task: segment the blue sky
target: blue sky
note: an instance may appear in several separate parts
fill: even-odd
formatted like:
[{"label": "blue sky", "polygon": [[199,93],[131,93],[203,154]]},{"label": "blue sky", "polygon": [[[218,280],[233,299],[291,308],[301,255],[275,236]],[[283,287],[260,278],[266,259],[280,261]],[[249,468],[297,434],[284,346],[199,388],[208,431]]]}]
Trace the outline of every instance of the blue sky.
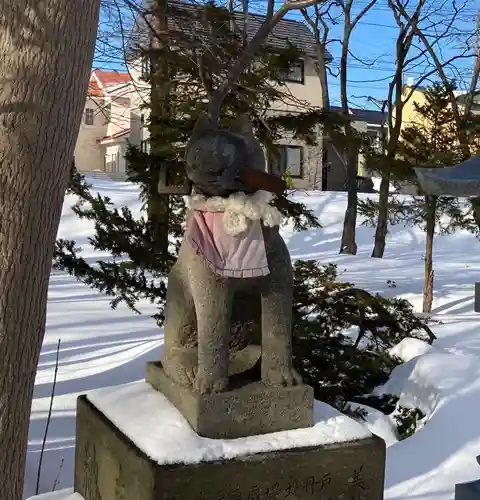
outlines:
[{"label": "blue sky", "polygon": [[[387,96],[388,84],[395,68],[395,42],[398,29],[386,0],[377,0],[377,4],[360,20],[353,33],[350,46],[352,54],[349,59],[348,92],[351,107],[367,107],[373,109],[379,109],[367,97],[382,100]],[[463,0],[456,4],[463,9],[452,27],[458,32],[472,32],[475,22],[475,15],[479,7],[478,0]],[[460,86],[468,85],[474,61],[470,58],[455,61],[448,71],[449,76],[455,76],[459,81]],[[442,40],[435,50],[443,61],[463,51],[465,35],[461,35],[455,40]],[[330,37],[333,41],[329,45],[329,49],[333,56],[332,71],[337,72],[341,48],[340,43],[335,41],[342,37],[343,26],[340,18],[340,23],[330,28]],[[440,13],[432,14],[431,18],[434,22],[450,20],[454,12],[452,0],[435,0],[435,6],[442,6]],[[405,77],[416,80],[432,68],[431,63],[423,59],[417,67],[406,72]],[[329,76],[329,87],[331,104],[339,104],[340,94],[339,77]],[[122,69],[117,56],[114,61],[107,62],[104,57],[97,57],[94,65],[98,67],[113,67]],[[352,16],[356,14],[367,4],[367,0],[353,0]],[[267,2],[260,0],[251,0],[252,11],[262,11]],[[425,31],[428,35],[433,36],[444,28],[440,26]],[[131,24],[131,16],[126,11],[122,15],[125,26]],[[109,12],[104,10],[101,21],[105,23]],[[289,17],[303,19],[299,13],[291,13]],[[439,79],[434,75],[430,81]],[[112,42],[118,46],[119,42]],[[412,51],[412,56],[417,52]],[[114,12],[114,16],[119,14]]]},{"label": "blue sky", "polygon": [[[398,29],[386,0],[378,0],[376,5],[360,20],[353,32],[350,45],[352,54],[349,59],[348,80],[348,92],[352,107],[358,105],[362,107],[367,106],[367,102],[364,96],[369,96],[382,100],[387,96],[389,82],[395,69],[395,45]],[[472,31],[472,25],[475,21],[475,1],[470,1],[453,26],[458,31]],[[447,60],[463,50],[458,43],[446,40],[439,44],[437,51],[442,60]],[[469,82],[472,73],[473,59],[461,59],[453,63],[458,70],[463,80]],[[405,77],[417,80],[432,69],[431,63],[422,60],[418,67],[406,72]],[[338,104],[340,97],[340,87],[339,78],[329,77],[329,87],[332,104]],[[339,42],[332,42],[328,47],[334,58],[332,69],[338,70],[341,46]],[[341,39],[343,31],[343,24],[331,27],[330,35],[332,39]],[[366,0],[354,0],[353,16],[367,4]],[[442,9],[443,19],[451,19],[454,12],[450,5]],[[432,20],[436,22],[440,20],[438,15],[433,15]],[[453,66],[448,71],[450,76],[454,77]],[[431,28],[428,32],[430,36],[434,36],[435,32]],[[375,105],[368,105],[375,110]],[[431,78],[437,81],[437,76]],[[412,55],[419,52],[412,51]]]}]

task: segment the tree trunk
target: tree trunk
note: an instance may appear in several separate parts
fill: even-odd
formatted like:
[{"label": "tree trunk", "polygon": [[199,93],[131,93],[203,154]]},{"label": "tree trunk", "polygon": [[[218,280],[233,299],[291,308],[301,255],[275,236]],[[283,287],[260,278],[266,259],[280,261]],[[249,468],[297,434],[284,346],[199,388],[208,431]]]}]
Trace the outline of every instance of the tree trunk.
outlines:
[{"label": "tree trunk", "polygon": [[371,257],[380,258],[383,258],[386,242],[386,237],[388,230],[388,204],[390,181],[390,177],[387,173],[382,176],[379,192],[378,216],[374,242],[374,246]]},{"label": "tree trunk", "polygon": [[[170,63],[168,57],[162,57],[158,51],[155,56],[151,78],[151,99],[150,132],[151,153],[163,156],[164,144],[158,140],[158,132],[164,125],[170,115],[169,101],[170,87],[169,69]],[[168,195],[158,193],[158,177],[152,181],[152,191],[147,202],[147,209],[148,225],[151,237],[155,242],[156,251],[164,258],[168,258],[170,215],[170,199]],[[167,0],[155,0],[155,6],[153,26],[155,32],[152,41],[153,49],[168,49]]]},{"label": "tree trunk", "polygon": [[423,311],[425,313],[431,313],[433,300],[433,281],[434,277],[433,266],[433,243],[435,231],[435,220],[437,200],[437,196],[425,196],[425,202],[427,207],[426,214],[426,242],[425,263],[424,286]]},{"label": "tree trunk", "polygon": [[[324,113],[330,112],[329,95],[327,72],[325,58],[325,45],[317,40],[317,61],[315,67],[319,80],[321,92],[321,108]],[[321,146],[321,190],[326,191],[328,188],[328,171],[327,167],[328,163],[329,133],[326,129],[325,125],[321,124],[317,132]],[[318,186],[315,178],[314,186],[316,190]],[[317,32],[316,36],[318,39],[319,35]]]},{"label": "tree trunk", "polygon": [[318,39],[320,35],[317,33],[317,44],[317,60],[315,64],[315,70],[319,79],[321,95],[322,111],[327,112],[330,110],[329,99],[328,76],[327,71],[327,64],[325,58],[325,54],[326,50],[325,45],[325,41],[321,43]]},{"label": "tree trunk", "polygon": [[476,197],[478,198],[472,198],[469,200],[472,207],[472,211],[474,219],[480,231],[480,198]]},{"label": "tree trunk", "polygon": [[[323,18],[318,5],[315,5],[315,21],[311,18],[306,9],[301,9],[301,12],[306,22],[312,30],[315,38],[315,44],[317,56],[315,64],[315,70],[319,79],[321,95],[321,110],[325,113],[330,111],[328,82],[327,69],[327,64],[325,56],[326,52],[326,46],[329,34],[329,26]],[[328,190],[328,171],[327,167],[328,161],[329,134],[324,124],[319,125],[317,133],[322,150],[321,155],[321,190]],[[317,179],[315,174],[314,188],[317,189]],[[321,32],[320,25],[322,25],[323,33]]]},{"label": "tree trunk", "polygon": [[[339,253],[343,253],[352,255],[356,255],[357,251],[356,236],[357,203],[357,155],[351,150],[348,157],[347,172],[347,208],[345,213],[341,244]],[[346,128],[351,126],[349,124]]]},{"label": "tree trunk", "polygon": [[349,47],[349,41],[352,30],[352,26],[350,22],[350,13],[351,3],[347,2],[348,10],[345,10],[345,16],[344,37],[342,43],[342,50],[340,64],[340,91],[342,112],[347,121],[345,125],[345,137],[347,142],[346,153],[346,173],[347,195],[347,208],[345,213],[343,229],[339,253],[344,253],[354,255],[357,253],[356,237],[356,230],[357,208],[358,202],[357,198],[358,148],[355,144],[354,139],[353,127],[350,121],[348,102],[347,87],[348,80],[347,76]]},{"label": "tree trunk", "polygon": [[45,330],[48,283],[54,247],[65,191],[69,178],[76,139],[85,102],[97,28],[100,0],[0,0],[2,23],[0,37],[0,297],[0,500],[22,500],[29,421],[36,369]]}]

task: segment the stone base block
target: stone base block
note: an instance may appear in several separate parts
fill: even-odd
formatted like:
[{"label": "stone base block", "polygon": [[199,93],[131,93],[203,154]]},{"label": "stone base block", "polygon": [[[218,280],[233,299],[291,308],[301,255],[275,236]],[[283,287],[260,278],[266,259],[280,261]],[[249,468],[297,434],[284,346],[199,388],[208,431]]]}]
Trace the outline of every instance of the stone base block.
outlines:
[{"label": "stone base block", "polygon": [[[151,458],[158,450],[159,443],[172,445],[171,428],[166,422],[166,430],[141,427],[145,424],[140,414],[138,422],[128,424],[124,414],[112,412],[112,418],[128,427],[129,437],[98,409],[101,400],[106,406],[105,398],[99,396],[95,405],[85,395],[78,398],[75,473],[75,491],[83,495],[85,500],[315,500],[383,500],[385,449],[384,441],[372,435],[352,442],[252,453],[236,457],[186,463],[159,463]],[[149,456],[131,441],[132,434],[152,432],[151,440],[144,440],[144,448],[150,445]],[[188,439],[182,438],[173,449],[173,453],[185,452],[185,448],[189,446]],[[237,440],[223,442],[226,448],[234,446]],[[281,442],[281,438],[277,436],[276,443]],[[209,440],[205,440],[208,446],[212,445]],[[130,404],[142,401],[138,399]],[[223,446],[220,439],[218,445]]]},{"label": "stone base block", "polygon": [[190,389],[178,385],[166,375],[160,362],[147,362],[146,380],[154,388],[164,394],[167,398],[182,414],[198,435],[203,437],[229,439],[309,427],[313,426],[313,389],[306,385],[271,388],[260,382],[250,382],[241,387],[226,392],[201,395]]}]

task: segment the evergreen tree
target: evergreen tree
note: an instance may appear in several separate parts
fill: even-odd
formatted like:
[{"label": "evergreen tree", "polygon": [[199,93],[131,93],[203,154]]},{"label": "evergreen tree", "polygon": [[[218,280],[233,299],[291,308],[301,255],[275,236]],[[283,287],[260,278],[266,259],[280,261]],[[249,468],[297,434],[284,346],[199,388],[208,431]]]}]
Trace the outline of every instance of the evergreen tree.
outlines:
[{"label": "evergreen tree", "polygon": [[[465,149],[458,139],[459,135],[458,125],[450,104],[450,93],[457,89],[453,81],[447,88],[437,83],[425,91],[425,102],[421,105],[415,105],[416,111],[421,118],[420,122],[409,126],[402,132],[402,139],[399,146],[399,153],[405,162],[413,166],[451,166],[465,160]],[[450,232],[462,227],[472,227],[468,218],[462,219],[462,201],[457,198],[447,197],[440,197],[426,194],[421,198],[416,198],[409,211],[409,221],[415,225],[424,221],[426,236],[424,291],[423,312],[431,312],[433,297],[433,282],[434,278],[433,263],[433,241],[436,228]],[[471,116],[464,116],[460,125],[466,133],[472,125]],[[445,216],[449,222],[445,225],[441,224]]]},{"label": "evergreen tree", "polygon": [[[442,233],[451,232],[461,228],[477,232],[477,227],[470,211],[465,211],[464,201],[451,197],[439,197],[422,193],[413,170],[415,166],[441,167],[454,165],[466,159],[465,150],[458,140],[458,125],[450,105],[450,92],[457,89],[452,81],[447,88],[437,83],[426,89],[424,94],[425,99],[422,104],[414,103],[416,119],[402,130],[391,172],[395,182],[402,184],[407,183],[417,185],[418,195],[407,201],[392,196],[389,206],[389,224],[401,223],[422,227],[426,233],[424,297],[423,312],[430,312],[433,298],[433,241],[436,230]],[[372,224],[376,217],[377,205],[375,201],[370,200],[360,203],[360,211],[366,218],[366,224]],[[461,125],[470,137],[478,124],[472,115],[463,116]],[[377,153],[371,150],[366,160],[370,167],[375,169],[375,162],[380,161]]]},{"label": "evergreen tree", "polygon": [[[141,198],[147,210],[146,216],[136,220],[128,207],[115,208],[109,199],[100,195],[93,196],[76,181],[75,188],[84,202],[73,207],[74,212],[81,218],[94,221],[95,233],[90,242],[94,249],[112,254],[112,261],[99,261],[93,266],[86,262],[73,241],[58,240],[56,245],[55,266],[70,273],[86,284],[112,296],[112,308],[123,302],[135,312],[138,300],[147,299],[158,306],[157,321],[162,325],[165,291],[164,279],[174,261],[179,239],[183,233],[184,205],[181,196],[167,196],[158,194],[158,184],[162,170],[168,165],[176,183],[182,183],[182,162],[184,147],[199,115],[206,110],[209,89],[215,81],[223,79],[233,60],[237,59],[244,48],[241,32],[231,21],[232,15],[227,10],[210,3],[201,8],[183,8],[169,4],[169,16],[173,16],[179,29],[169,34],[170,46],[151,44],[148,49],[139,48],[139,54],[147,55],[152,61],[152,69],[148,81],[154,86],[169,85],[168,106],[162,113],[154,112],[148,124],[151,147],[149,152],[132,145],[127,152],[128,169],[127,179],[140,187]],[[315,110],[302,114],[286,114],[281,117],[269,118],[265,113],[274,101],[285,99],[285,90],[281,75],[301,54],[292,46],[282,50],[273,51],[271,47],[265,46],[259,50],[254,62],[242,75],[234,90],[227,96],[222,107],[221,126],[225,126],[240,113],[247,113],[251,117],[259,138],[271,155],[275,155],[274,143],[288,129],[296,136],[314,142],[314,130],[322,115]],[[288,200],[276,200],[279,210],[292,219],[297,230],[320,226],[317,219],[304,205]],[[159,100],[148,105],[157,111],[165,101],[165,92],[152,91],[151,98]],[[199,43],[208,40],[210,44],[201,57],[197,55]],[[193,25],[203,27],[200,34],[188,28]],[[166,226],[169,245],[166,254],[164,240]],[[151,12],[156,15],[158,5]],[[168,74],[157,74],[161,69]],[[168,218],[165,226],[165,214]]]},{"label": "evergreen tree", "polygon": [[357,402],[372,406],[386,413],[394,412],[395,404],[391,407],[391,398],[378,399],[372,395],[373,389],[387,381],[393,368],[399,364],[399,360],[392,358],[387,351],[406,337],[414,337],[431,343],[436,339],[427,325],[417,318],[410,303],[403,299],[387,299],[369,294],[350,283],[337,281],[337,266],[332,264],[321,266],[312,261],[296,261],[294,268],[293,345],[294,364],[306,383],[313,387],[317,398],[332,405],[341,411],[349,412],[348,402]]},{"label": "evergreen tree", "polygon": [[[350,410],[349,402],[358,402],[389,414],[398,411],[398,398],[372,396],[373,389],[386,382],[399,361],[388,354],[389,349],[406,337],[414,337],[431,343],[436,339],[427,325],[416,317],[411,305],[405,299],[387,299],[369,294],[350,283],[338,281],[336,264],[329,264],[322,266],[313,261],[297,261],[294,266],[293,335],[294,364],[306,383],[313,386],[317,398],[356,418],[362,419],[362,412]],[[128,265],[122,267],[121,263],[100,262],[92,268],[76,254],[71,262],[68,255],[57,255],[56,267],[68,270],[87,284],[113,297],[112,306],[122,301],[134,310],[139,298],[146,298],[158,304],[157,323],[163,322],[164,274],[157,269],[145,269],[142,274],[132,275]],[[248,297],[238,297],[233,312],[233,329],[237,335],[232,335],[231,347],[242,348],[249,338],[260,338],[261,320],[258,300]],[[114,236],[108,245],[101,247],[96,237],[91,241],[97,248],[115,252],[112,242],[118,241],[123,227],[131,238],[132,253],[139,261],[139,256],[148,257],[149,248],[144,246],[140,236],[129,229],[137,223],[124,206],[120,212],[121,225],[99,226],[104,237],[110,233]],[[88,187],[80,175],[75,173],[69,190],[94,206],[98,198],[89,194]],[[242,331],[243,325],[237,324],[248,316],[248,331]],[[399,431],[404,423],[404,418],[398,421]],[[356,335],[351,333],[353,326],[357,329]]]},{"label": "evergreen tree", "polygon": [[[317,396],[344,411],[348,410],[346,403],[353,400],[374,401],[368,395],[376,385],[384,382],[398,362],[387,354],[387,349],[406,336],[415,336],[433,342],[431,331],[417,319],[406,301],[389,301],[354,288],[351,284],[336,282],[336,266],[319,266],[314,262],[297,262],[295,266],[294,301],[294,362],[306,381],[314,386]],[[138,302],[144,298],[158,306],[154,317],[160,327],[163,323],[166,277],[173,262],[183,230],[184,206],[180,196],[169,196],[167,212],[163,208],[147,210],[147,217],[135,218],[128,207],[116,208],[107,197],[92,194],[82,177],[74,172],[70,189],[80,200],[72,209],[80,217],[94,222],[95,233],[90,239],[93,248],[111,255],[112,259],[91,265],[82,256],[74,241],[59,240],[56,245],[55,268],[67,271],[86,284],[112,297],[112,308],[123,302],[133,311],[138,312]],[[133,146],[128,151],[129,168],[128,179],[139,186],[144,203],[158,206],[166,200],[157,194],[157,189],[161,168],[168,164],[181,183],[183,149],[199,113],[205,110],[207,79],[218,79],[228,66],[228,61],[238,56],[243,47],[243,38],[233,29],[228,12],[209,4],[204,11],[209,21],[210,39],[215,35],[216,43],[197,65],[193,48],[195,39],[185,40],[174,51],[158,48],[148,50],[151,57],[169,57],[168,77],[164,77],[176,90],[169,93],[168,113],[164,113],[160,121],[157,114],[149,124],[150,134],[156,145],[149,153]],[[345,140],[337,117],[330,114],[323,115],[315,110],[300,114],[269,117],[262,113],[272,102],[282,98],[282,88],[279,75],[299,54],[294,47],[274,53],[269,46],[259,51],[252,70],[244,72],[234,91],[229,94],[222,108],[222,127],[240,113],[248,113],[253,119],[257,133],[267,150],[273,153],[272,145],[286,130],[310,144],[315,143],[315,128],[320,120],[340,143]],[[258,337],[260,326],[259,298],[238,296],[233,311],[232,328],[238,333],[232,336],[232,343],[242,344],[247,336]],[[284,198],[276,201],[278,207],[294,224],[295,231],[319,226],[316,216],[303,205]],[[164,221],[163,216],[168,213],[169,248],[166,256],[153,228],[156,212],[162,225]],[[360,331],[356,339],[343,332],[353,324]],[[382,408],[383,402],[370,403]],[[186,22],[192,23],[191,17],[186,17]]]}]

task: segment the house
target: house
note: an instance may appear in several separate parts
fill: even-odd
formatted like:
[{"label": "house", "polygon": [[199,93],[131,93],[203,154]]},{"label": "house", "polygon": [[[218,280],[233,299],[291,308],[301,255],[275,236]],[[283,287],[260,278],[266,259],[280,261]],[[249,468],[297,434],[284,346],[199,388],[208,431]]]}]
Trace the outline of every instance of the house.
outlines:
[{"label": "house", "polygon": [[[322,104],[318,78],[315,65],[317,54],[313,35],[305,23],[296,20],[283,18],[275,27],[268,37],[266,43],[273,49],[286,49],[293,43],[304,55],[284,74],[284,92],[286,97],[280,102],[275,103],[267,113],[281,113],[298,111],[302,107],[306,109],[320,108]],[[302,142],[287,136],[278,141],[279,161],[269,160],[269,168],[274,171],[284,171],[288,168],[294,184],[298,188],[321,188],[323,157],[321,147],[307,147]],[[145,91],[145,78],[149,77],[150,63],[148,57],[138,57],[139,52],[149,44],[149,30],[143,17],[139,16],[132,33],[131,41],[132,51],[135,55],[129,59],[129,71],[137,88],[141,89],[140,94]],[[195,13],[201,13],[198,5],[183,2],[171,1],[169,4],[175,13],[168,16],[168,27],[170,33],[180,34],[179,39],[201,37],[205,31],[200,21],[195,21]],[[261,15],[249,12],[247,26],[247,38],[251,39],[258,30],[265,17]],[[239,30],[243,29],[244,18],[242,13],[234,13],[234,21]],[[148,143],[148,131],[145,127],[142,140]],[[327,60],[331,61],[331,56],[327,53]]]},{"label": "house", "polygon": [[[409,98],[402,110],[402,117],[401,132],[409,127],[416,125],[420,126],[425,125],[425,118],[420,115],[416,110],[416,106],[423,106],[426,102],[425,92],[427,87],[423,86],[418,86],[414,87],[414,80],[410,77],[407,82],[403,87],[403,99]],[[398,192],[414,195],[418,194],[418,190],[417,183],[405,182],[398,188]],[[462,112],[465,104],[467,93],[462,91],[456,91],[455,95],[460,112]],[[480,91],[476,91],[473,96],[472,113],[480,115]],[[476,154],[480,148],[480,140],[478,137],[471,145],[472,154]],[[395,119],[395,113],[392,118]]]},{"label": "house", "polygon": [[[473,100],[471,109],[473,114],[478,115],[480,115],[480,91],[478,88],[473,94]],[[462,106],[464,105],[465,101],[468,96],[468,92],[464,91],[458,91],[460,92],[456,92],[457,100],[458,103]]]},{"label": "house", "polygon": [[[418,86],[413,90],[413,80],[409,79],[403,90],[404,97],[412,93],[410,98],[404,106],[402,113],[402,130],[409,126],[410,126],[420,123],[424,119],[416,112],[415,105],[424,105],[426,101],[425,95],[426,87],[422,86]],[[480,89],[474,92],[471,110],[475,115],[480,115]],[[464,91],[456,91],[455,94],[460,113],[464,109],[466,98],[468,97],[468,93]]]},{"label": "house", "polygon": [[[346,188],[346,168],[343,161],[338,152],[331,144],[327,146],[326,163],[323,172],[322,189],[330,191],[344,191]],[[386,124],[387,115],[381,111],[353,108],[349,108],[352,126],[360,132],[367,134],[373,141],[380,141],[382,126]],[[360,152],[357,156],[357,173],[359,190],[362,191],[363,179],[370,177],[369,173],[364,170],[363,163],[363,158]],[[342,111],[340,107],[332,106],[331,111],[338,112]]]},{"label": "house", "polygon": [[[149,43],[149,30],[143,17],[139,16],[136,22],[129,42],[128,73],[108,72],[95,69],[92,73],[83,122],[80,131],[76,151],[77,168],[81,171],[101,170],[110,173],[124,174],[126,166],[124,156],[128,143],[148,148],[149,132],[146,126],[149,110],[142,107],[143,103],[149,99],[150,88],[147,82],[151,67],[149,57],[139,55]],[[305,23],[291,19],[282,19],[270,34],[266,42],[273,50],[288,48],[292,43],[302,52],[302,56],[290,70],[285,72],[283,85],[285,98],[273,104],[267,114],[278,114],[306,109],[322,108],[320,84],[315,65],[317,54],[313,35]],[[280,139],[276,145],[279,153],[277,157],[268,159],[268,169],[273,172],[284,172],[288,169],[295,188],[303,189],[344,190],[346,178],[344,165],[334,149],[330,147],[324,155],[320,126],[318,132],[318,147],[307,146],[300,141],[286,135]],[[192,21],[191,12],[200,12],[198,5],[171,0],[170,5],[177,9],[168,18],[170,32],[184,37],[198,38],[204,29],[200,22]],[[378,137],[383,118],[380,112],[356,109],[351,109],[353,127]],[[251,39],[262,24],[264,16],[252,13],[248,15],[247,36]],[[235,24],[242,31],[244,19],[243,14],[235,13]],[[360,154],[357,159],[360,177],[362,173],[362,160]],[[184,16],[178,15],[179,10],[188,14]],[[331,62],[331,56],[327,52],[326,59]],[[336,112],[339,108],[331,107]]]},{"label": "house", "polygon": [[95,69],[91,73],[86,102],[75,149],[75,160],[77,169],[81,172],[102,171],[114,173],[125,173],[125,154],[128,140],[135,139],[132,125],[132,103],[132,80],[128,72],[106,71]]}]

